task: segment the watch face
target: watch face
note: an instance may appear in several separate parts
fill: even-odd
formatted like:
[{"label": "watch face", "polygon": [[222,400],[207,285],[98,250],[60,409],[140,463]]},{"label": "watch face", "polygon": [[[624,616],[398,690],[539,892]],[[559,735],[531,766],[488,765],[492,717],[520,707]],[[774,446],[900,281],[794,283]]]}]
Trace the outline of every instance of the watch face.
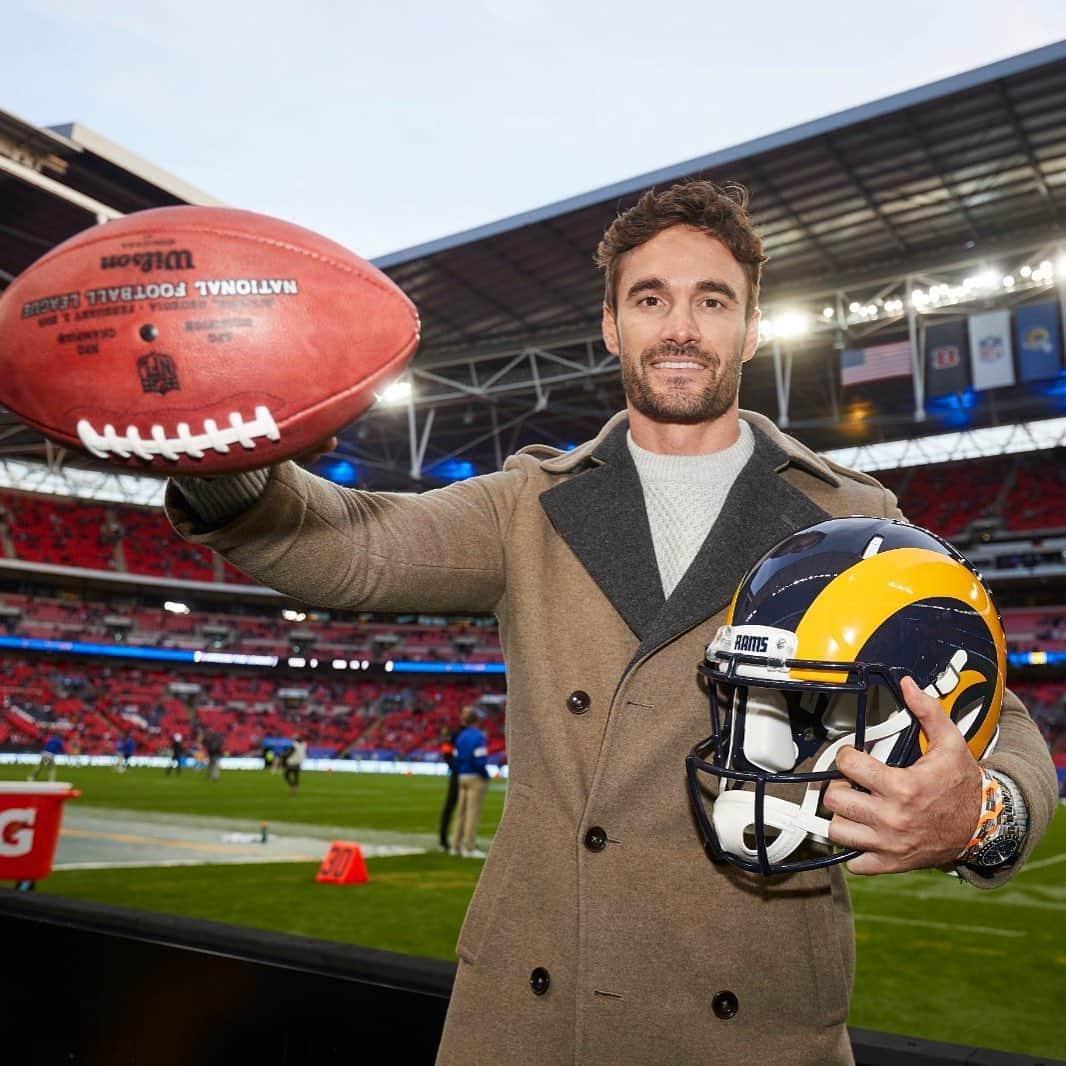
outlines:
[{"label": "watch face", "polygon": [[981,850],[974,860],[974,864],[984,868],[993,868],[1005,864],[1015,857],[1018,847],[1018,841],[1011,836],[991,843]]}]

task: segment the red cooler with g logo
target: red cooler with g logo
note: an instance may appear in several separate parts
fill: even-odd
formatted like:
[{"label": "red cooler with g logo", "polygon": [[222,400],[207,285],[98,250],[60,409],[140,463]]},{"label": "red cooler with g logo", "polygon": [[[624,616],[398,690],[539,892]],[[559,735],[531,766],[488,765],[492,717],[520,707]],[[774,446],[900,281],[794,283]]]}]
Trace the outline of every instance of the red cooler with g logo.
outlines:
[{"label": "red cooler with g logo", "polygon": [[0,781],[0,881],[38,881],[50,874],[58,840],[64,800],[81,796],[69,783],[57,782],[41,783]]}]

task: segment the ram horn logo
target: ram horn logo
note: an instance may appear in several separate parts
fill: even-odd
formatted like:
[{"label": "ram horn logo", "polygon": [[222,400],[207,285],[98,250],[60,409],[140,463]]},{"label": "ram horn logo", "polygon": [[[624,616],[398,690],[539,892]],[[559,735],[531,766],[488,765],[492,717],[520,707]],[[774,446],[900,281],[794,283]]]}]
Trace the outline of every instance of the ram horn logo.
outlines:
[{"label": "ram horn logo", "polygon": [[154,393],[164,396],[167,392],[181,390],[174,361],[170,356],[162,353],[151,352],[137,359],[137,368],[143,392],[147,394]]}]

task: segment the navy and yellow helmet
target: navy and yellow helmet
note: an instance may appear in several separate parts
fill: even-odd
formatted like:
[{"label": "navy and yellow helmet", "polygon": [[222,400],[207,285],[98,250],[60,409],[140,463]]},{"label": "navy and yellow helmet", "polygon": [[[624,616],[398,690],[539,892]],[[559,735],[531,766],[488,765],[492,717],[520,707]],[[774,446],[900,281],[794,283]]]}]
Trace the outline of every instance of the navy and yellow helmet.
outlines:
[{"label": "navy and yellow helmet", "polygon": [[697,818],[712,854],[753,872],[772,874],[825,866],[853,859],[860,852],[835,848],[828,840],[829,816],[819,806],[827,782],[843,776],[833,766],[840,747],[852,744],[891,766],[908,766],[923,753],[927,739],[903,700],[900,682],[906,675],[939,700],[977,760],[993,750],[1005,684],[1006,643],[998,611],[980,574],[952,545],[925,529],[887,518],[849,517],[829,520],[791,534],[760,559],[745,575],[699,670],[708,683],[712,733],[692,749],[687,760],[688,785]]}]

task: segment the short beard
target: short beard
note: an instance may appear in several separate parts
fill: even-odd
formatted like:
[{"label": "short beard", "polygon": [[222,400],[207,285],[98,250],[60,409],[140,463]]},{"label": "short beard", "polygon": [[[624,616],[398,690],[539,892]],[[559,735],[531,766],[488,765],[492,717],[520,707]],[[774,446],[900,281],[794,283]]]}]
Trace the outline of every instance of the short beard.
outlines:
[{"label": "short beard", "polygon": [[[621,362],[621,377],[625,395],[634,408],[648,418],[656,422],[688,425],[714,421],[731,409],[737,397],[741,378],[742,359],[738,357],[723,361],[718,354],[702,350],[696,344],[680,345],[666,342],[644,350],[638,367],[623,358]],[[684,379],[679,379],[677,388],[656,392],[641,371],[653,358],[664,357],[698,359],[713,371],[712,381],[697,395],[687,394],[681,386]]]}]

